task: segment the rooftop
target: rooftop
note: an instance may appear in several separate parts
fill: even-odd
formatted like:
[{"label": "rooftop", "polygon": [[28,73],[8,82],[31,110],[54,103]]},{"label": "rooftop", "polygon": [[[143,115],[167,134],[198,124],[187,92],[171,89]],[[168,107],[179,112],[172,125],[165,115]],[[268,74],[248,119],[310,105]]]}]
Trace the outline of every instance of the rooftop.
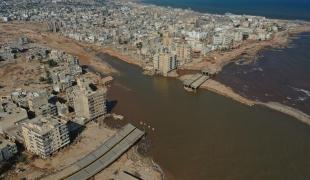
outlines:
[{"label": "rooftop", "polygon": [[24,127],[33,131],[37,133],[37,134],[44,135],[51,131],[53,129],[59,126],[62,122],[60,119],[53,117],[37,117],[33,119],[31,119],[29,120],[24,123],[23,126]]},{"label": "rooftop", "polygon": [[[28,119],[27,111],[25,109],[18,107],[14,104],[11,102],[4,104],[6,105],[5,108],[1,109],[0,114],[0,132],[2,133],[7,129],[14,127],[16,123],[23,121],[27,119]],[[3,104],[2,105],[3,107]]]},{"label": "rooftop", "polygon": [[8,146],[8,145],[11,146],[16,145],[14,143],[2,138],[0,138],[0,150]]}]

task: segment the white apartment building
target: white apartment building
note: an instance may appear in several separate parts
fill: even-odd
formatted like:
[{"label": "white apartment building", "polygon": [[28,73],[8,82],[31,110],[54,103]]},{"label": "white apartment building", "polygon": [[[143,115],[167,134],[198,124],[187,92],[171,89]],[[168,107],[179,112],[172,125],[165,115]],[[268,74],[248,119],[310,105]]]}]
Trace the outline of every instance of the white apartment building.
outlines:
[{"label": "white apartment building", "polygon": [[69,144],[70,143],[69,132],[66,123],[59,119],[55,117],[37,117],[27,121],[22,124],[22,134],[24,141],[25,146],[27,150],[33,153],[38,155],[43,158],[47,158],[48,157],[61,148]]},{"label": "white apartment building", "polygon": [[176,53],[161,53],[156,57],[154,58],[154,62],[153,60],[155,70],[160,71],[158,72],[164,76],[167,76],[170,71],[177,69],[178,65],[178,59]]}]

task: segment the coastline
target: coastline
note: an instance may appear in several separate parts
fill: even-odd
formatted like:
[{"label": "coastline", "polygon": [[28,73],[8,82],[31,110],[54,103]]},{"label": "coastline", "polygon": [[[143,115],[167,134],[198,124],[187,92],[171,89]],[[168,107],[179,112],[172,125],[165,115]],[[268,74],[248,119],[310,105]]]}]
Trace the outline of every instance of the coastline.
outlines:
[{"label": "coastline", "polygon": [[202,84],[201,88],[204,89],[208,90],[215,93],[219,94],[232,99],[248,106],[260,105],[282,113],[293,117],[306,124],[310,125],[310,116],[297,109],[287,106],[277,102],[266,102],[266,103],[258,101],[254,101],[244,97],[235,92],[229,87],[217,81],[213,80],[208,80],[208,81],[203,84]]},{"label": "coastline", "polygon": [[[184,65],[181,69],[188,70],[201,70],[207,67],[218,74],[224,66],[232,62],[245,55],[247,56],[247,59],[254,59],[259,52],[265,49],[270,48],[283,48],[288,47],[292,37],[295,35],[306,32],[310,32],[310,26],[309,22],[304,24],[282,32],[278,32],[271,40],[263,41],[250,41],[246,42],[237,48],[227,51],[216,51],[211,53],[205,58],[201,61],[194,62]],[[278,21],[283,22],[282,19]]]},{"label": "coastline", "polygon": [[[112,76],[116,79],[109,86],[111,94],[107,94],[112,115],[112,121],[119,123],[133,122],[138,124],[145,121],[156,128],[153,135],[147,135],[155,142],[146,149],[151,149],[150,154],[138,152],[140,145],[144,145],[144,141],[138,142],[108,167],[93,177],[93,179],[128,179],[124,175],[129,173],[142,179],[206,179],[218,176],[220,180],[231,177],[242,179],[254,178],[282,177],[301,178],[309,173],[302,161],[308,158],[306,149],[310,148],[308,141],[309,137],[310,114],[306,114],[300,110],[277,102],[268,102],[272,97],[266,95],[266,99],[255,100],[255,96],[248,96],[252,91],[244,94],[238,91],[246,83],[235,84],[230,79],[212,78],[202,84],[196,94],[184,91],[182,82],[202,70],[209,69],[216,73],[233,75],[222,69],[233,64],[251,63],[260,57],[261,51],[273,48],[277,51],[291,47],[291,41],[300,37],[299,33],[310,32],[310,22],[276,19],[272,22],[288,24],[287,29],[276,33],[267,41],[246,40],[241,45],[230,50],[212,51],[198,58],[194,58],[193,62],[180,66],[175,70],[169,72],[167,77],[162,78],[146,77],[155,75],[152,62],[153,56],[143,56],[152,54],[135,51],[138,46],[123,47],[125,44],[105,46],[106,41],[90,41],[72,36],[67,36],[65,31],[49,32],[42,28],[44,24],[19,21],[5,23],[0,21],[0,34],[7,36],[11,35],[26,36],[44,46],[64,51],[78,57],[82,66],[88,72],[101,77]],[[44,178],[55,179],[54,175],[63,171],[81,157],[95,149],[104,141],[115,134],[118,127],[109,125],[106,121],[97,123],[91,122],[71,146],[64,148],[47,160],[42,160],[32,156],[24,163],[19,164],[10,170],[8,179],[17,179],[21,178],[38,179]],[[36,76],[36,73],[21,74],[17,79],[12,79],[25,64],[24,59],[18,59],[4,67],[1,73],[7,82],[14,81],[11,85],[2,89],[7,90],[22,86],[24,79]],[[102,34],[93,29],[88,29],[91,33]],[[254,88],[260,81],[251,81]],[[290,166],[294,166],[297,171],[290,171]],[[33,68],[36,64],[31,63],[28,69]],[[11,91],[2,91],[4,96]],[[141,3],[141,0],[134,0],[134,3]],[[269,86],[274,89],[282,86]],[[174,113],[175,104],[179,105]],[[124,116],[113,114],[115,113],[124,114]],[[282,168],[281,164],[289,164]],[[16,64],[18,69],[12,69]],[[36,89],[42,89],[38,84]],[[191,165],[183,162],[193,162]],[[187,120],[194,119],[195,123]],[[268,87],[267,83],[260,83]],[[192,148],[194,142],[197,147]],[[303,104],[308,105],[309,100]],[[258,87],[259,92],[264,92]],[[285,68],[275,67],[281,70]]]},{"label": "coastline", "polygon": [[[217,73],[221,71],[224,66],[234,61],[243,55],[247,55],[249,59],[255,58],[258,53],[263,50],[269,48],[284,48],[288,47],[290,42],[294,35],[306,32],[310,32],[310,22],[306,22],[299,26],[288,29],[288,30],[276,33],[274,37],[270,40],[262,41],[248,41],[236,48],[226,51],[215,51],[211,53],[207,56],[200,60],[195,61],[191,62],[180,67],[181,70],[197,71],[201,71],[207,67]],[[97,46],[89,45],[97,52],[106,53],[130,64],[132,64],[143,68],[144,64],[138,58],[131,55],[123,54],[116,49],[112,47]],[[287,20],[276,20],[282,22],[291,22],[293,21]]]},{"label": "coastline", "polygon": [[164,2],[164,4],[159,1],[159,3],[155,3],[154,1],[142,0],[121,0],[125,2],[129,2],[138,3],[144,5],[160,7],[169,7],[177,9],[186,10],[190,10],[198,13],[209,14],[213,14],[224,15],[225,13],[240,14],[244,14],[252,16],[265,16],[270,19],[277,19],[295,21],[293,20],[302,21],[309,21],[310,19],[309,15],[306,19],[304,16],[293,17],[285,15],[281,15],[271,14],[266,15],[265,13],[249,12],[240,11],[236,12],[235,13],[233,9],[229,9],[225,8],[225,10],[218,10],[212,11],[212,8],[216,8],[216,6],[212,7],[210,11],[210,9],[198,8],[194,6],[195,7],[191,7],[191,5],[185,4],[187,5],[182,4],[181,6],[176,6],[173,4],[167,3],[166,5]]},{"label": "coastline", "polygon": [[[31,32],[22,30],[23,33],[44,45],[50,46],[59,49],[64,48],[65,52],[74,53],[81,58],[83,64],[92,66],[96,67],[95,71],[106,73],[111,73],[115,72],[113,68],[103,61],[95,56],[99,52],[106,53],[128,63],[144,68],[141,61],[137,61],[134,57],[122,54],[116,50],[109,48],[101,47],[93,44],[83,43],[55,34],[49,33],[43,33],[41,34],[34,31]],[[296,109],[291,108],[277,103],[271,102],[269,103],[255,102],[245,98],[234,92],[231,88],[221,84],[217,82],[212,86],[207,84],[207,86],[202,88],[213,92],[233,99],[237,101],[250,106],[257,105],[261,105],[280,112],[284,113],[293,117],[301,121],[310,125],[310,120],[309,116],[303,113]],[[218,56],[222,58],[221,62],[212,66],[216,68],[220,72],[222,67],[231,62],[235,60],[235,58],[241,55],[245,50],[249,51],[249,49],[253,48],[253,57],[258,52],[263,49],[269,47],[285,47],[289,41],[288,36],[304,32],[310,31],[309,27],[300,27],[297,29],[295,29],[289,33],[279,37],[278,41],[268,42],[258,42],[255,44],[247,44],[241,49],[236,49],[237,52],[226,52],[222,55],[218,52],[216,52]],[[199,66],[199,63],[193,70],[201,70],[206,66]],[[19,29],[17,24],[13,24],[13,27]],[[192,70],[191,68],[183,68],[186,70]],[[99,65],[104,68],[98,68]],[[256,47],[258,43],[260,46]],[[229,53],[228,55],[224,55],[227,53]],[[208,60],[204,61],[208,63]],[[180,78],[179,76],[174,78]]]},{"label": "coastline", "polygon": [[[297,27],[295,27],[286,31],[280,32],[272,39],[268,41],[248,42],[240,47],[227,52],[217,52],[211,53],[209,57],[199,62],[194,62],[187,64],[180,68],[181,70],[198,71],[202,70],[206,67],[210,68],[217,73],[221,72],[222,68],[226,65],[234,61],[245,53],[249,56],[249,60],[255,58],[258,53],[263,50],[269,48],[284,48],[289,46],[291,39],[295,35],[305,32],[310,32],[310,23],[307,22]],[[201,86],[202,89],[207,90],[232,99],[248,106],[260,105],[280,112],[295,118],[300,121],[309,125],[310,125],[310,116],[297,109],[287,106],[277,102],[268,102],[266,103],[258,101],[254,101],[250,99],[244,97],[233,91],[233,89],[217,81],[213,80],[209,80]],[[96,51],[110,55],[115,57],[130,64],[132,64],[143,68],[143,64],[141,62],[130,56],[122,54],[116,50],[111,48],[101,47],[95,47]],[[182,81],[192,74],[186,74],[182,76],[176,75],[174,71],[174,76],[169,76],[169,78],[176,78]],[[209,58],[216,59],[217,63],[210,62]],[[286,20],[278,20],[281,21],[288,21]]]},{"label": "coastline", "polygon": [[221,95],[232,99],[243,104],[250,106],[252,106],[256,104],[256,102],[249,99],[245,98],[240,95],[236,93],[229,87],[225,85],[220,83],[220,82],[210,79],[201,85],[201,88],[204,89],[208,90],[210,91]]}]

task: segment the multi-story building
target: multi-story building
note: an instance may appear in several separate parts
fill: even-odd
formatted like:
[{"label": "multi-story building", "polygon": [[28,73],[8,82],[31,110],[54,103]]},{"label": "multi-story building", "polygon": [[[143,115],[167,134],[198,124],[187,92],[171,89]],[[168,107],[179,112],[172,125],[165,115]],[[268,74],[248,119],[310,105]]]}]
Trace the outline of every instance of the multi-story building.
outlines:
[{"label": "multi-story building", "polygon": [[0,139],[0,162],[2,161],[9,160],[11,158],[18,152],[16,144],[7,140],[3,139]]},{"label": "multi-story building", "polygon": [[160,53],[158,56],[154,57],[153,61],[154,65],[155,69],[156,70],[161,74],[164,76],[167,76],[170,71],[177,69],[178,63],[177,55],[172,53]]},{"label": "multi-story building", "polygon": [[235,39],[235,34],[226,32],[227,33],[223,33],[215,34],[213,37],[213,44],[221,48],[229,48],[232,44],[233,46],[234,37]]},{"label": "multi-story building", "polygon": [[[224,15],[218,15],[195,13],[188,10],[148,6],[116,1],[95,1],[83,2],[88,5],[81,7],[79,1],[74,2],[70,0],[70,5],[63,7],[61,3],[41,2],[40,3],[29,1],[29,7],[34,7],[25,9],[23,4],[17,4],[18,0],[6,1],[6,6],[5,10],[0,12],[0,19],[6,20],[27,20],[45,23],[50,31],[54,31],[59,32],[63,35],[80,41],[84,41],[106,46],[113,49],[118,48],[122,54],[131,56],[138,60],[147,64],[151,64],[152,58],[162,47],[166,47],[171,48],[175,43],[182,45],[183,41],[173,42],[177,39],[181,39],[187,41],[191,48],[191,58],[194,60],[207,55],[211,51],[226,49],[239,46],[247,39],[256,40],[266,40],[272,37],[274,33],[296,25],[299,23],[287,22],[280,22],[277,20],[272,20],[262,17],[242,15],[236,15],[228,13]],[[48,59],[53,59],[60,65],[66,62],[64,75],[68,74],[74,76],[79,75],[83,72],[76,58],[60,51],[52,50]],[[70,82],[70,77],[61,75],[55,86],[55,89],[64,89]],[[0,48],[0,56],[4,59],[13,58],[17,55],[11,52],[11,48],[8,49]],[[178,58],[180,65],[187,63],[184,56],[188,56],[188,50],[183,52],[182,48],[177,51]],[[197,44],[202,44],[202,47],[197,47]],[[153,69],[159,69],[157,65]],[[11,12],[7,9],[13,9]]]},{"label": "multi-story building", "polygon": [[63,71],[59,71],[57,72],[53,72],[51,75],[51,76],[53,83],[53,87],[54,91],[59,92],[63,91],[67,88],[72,86],[74,81],[75,81],[74,76],[67,74]]},{"label": "multi-story building", "polygon": [[88,88],[81,88],[75,92],[74,102],[74,106],[75,112],[77,117],[82,117],[87,119],[87,122],[96,119],[100,118],[104,118],[104,116],[106,113],[106,101],[105,94],[106,94],[105,90],[101,89],[94,91]]},{"label": "multi-story building", "polygon": [[17,89],[11,93],[11,97],[12,101],[20,107],[28,108],[27,93],[25,90],[21,89]]},{"label": "multi-story building", "polygon": [[72,108],[74,108],[74,98],[76,95],[75,93],[78,91],[79,87],[80,86],[72,86],[66,89],[66,95],[67,105]]},{"label": "multi-story building", "polygon": [[213,37],[213,44],[216,45],[222,45],[223,41],[223,35],[221,34],[215,34]]},{"label": "multi-story building", "polygon": [[1,102],[0,100],[0,134],[6,134],[8,130],[13,128],[16,127],[16,123],[17,124],[24,121],[28,119],[28,115],[26,110],[22,108],[19,107],[11,101],[6,101],[2,100]]},{"label": "multi-story building", "polygon": [[179,62],[178,66],[183,65],[192,61],[191,54],[192,49],[191,49],[190,45],[189,45],[185,43],[178,43],[176,47],[176,51],[178,59],[178,64]]},{"label": "multi-story building", "polygon": [[38,92],[28,93],[28,99],[29,109],[33,112],[34,112],[36,116],[49,116],[47,115],[57,116],[57,106],[48,102],[48,95],[46,91],[42,91]]},{"label": "multi-story building", "polygon": [[46,104],[48,104],[48,95],[46,91],[38,91],[40,92],[36,92],[28,93],[28,99],[29,109],[34,112],[42,106]]},{"label": "multi-story building", "polygon": [[70,143],[69,132],[66,123],[59,119],[55,117],[43,117],[41,116],[27,121],[22,124],[22,135],[24,139],[24,143],[27,150],[33,153],[38,155],[43,158],[46,158],[61,148],[69,144]]}]

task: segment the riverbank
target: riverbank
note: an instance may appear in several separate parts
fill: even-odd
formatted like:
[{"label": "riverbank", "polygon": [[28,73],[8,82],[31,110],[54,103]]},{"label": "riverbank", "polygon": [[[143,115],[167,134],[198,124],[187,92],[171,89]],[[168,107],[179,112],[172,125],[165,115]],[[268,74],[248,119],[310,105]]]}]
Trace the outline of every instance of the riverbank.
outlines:
[{"label": "riverbank", "polygon": [[[310,32],[310,23],[303,23],[296,26],[291,27],[284,31],[276,33],[271,40],[261,41],[251,41],[253,40],[246,41],[239,46],[233,49],[226,51],[216,51],[212,52],[207,56],[199,59],[195,59],[190,63],[185,64],[178,68],[182,70],[189,71],[200,71],[207,68],[212,70],[214,72],[219,73],[225,65],[232,62],[237,60],[241,57],[245,57],[249,60],[255,58],[259,52],[265,49],[270,48],[284,48],[288,47],[290,42],[294,35],[299,34],[305,32]],[[137,57],[130,55],[121,53],[120,50],[110,47],[91,46],[97,52],[105,53],[118,58],[130,64],[136,65],[142,68],[146,65]],[[281,24],[291,22],[286,20],[277,20]]]},{"label": "riverbank", "polygon": [[[278,33],[271,41],[248,42],[236,49],[234,49],[228,52],[216,52],[212,53],[205,59],[199,62],[194,62],[183,66],[181,70],[190,72],[199,71],[207,67],[212,69],[216,72],[219,73],[225,65],[234,61],[245,54],[247,55],[249,60],[254,59],[257,54],[264,49],[269,48],[284,48],[289,46],[293,36],[303,32],[310,32],[310,27],[308,23],[306,23],[297,27],[292,27],[286,31]],[[203,84],[200,88],[208,90],[213,92],[230,98],[243,104],[250,106],[257,105],[261,105],[283,113],[291,116],[305,123],[310,124],[310,117],[306,114],[299,110],[279,103],[273,102],[267,102],[265,103],[257,101],[254,101],[248,98],[244,97],[237,93],[231,88],[217,81],[213,80],[209,80]],[[142,63],[140,61],[136,61],[133,57],[126,56],[121,54],[117,51],[112,49],[98,49],[102,52],[118,58],[128,63],[143,67]],[[193,75],[190,73],[180,76],[170,76],[182,80],[191,75]],[[210,60],[211,57],[214,60]]]},{"label": "riverbank", "polygon": [[119,59],[120,59],[130,64],[136,65],[142,67],[142,62],[141,62],[135,58],[131,57],[127,55],[122,55],[124,54],[118,53],[120,52],[116,50],[111,48],[106,48],[106,47],[104,48],[99,47],[95,48],[97,52],[105,53],[118,58]]},{"label": "riverbank", "polygon": [[[105,141],[116,133],[117,128],[106,127],[94,122],[90,122],[79,136],[68,146],[62,149],[57,153],[48,159],[42,159],[37,156],[25,151],[21,152],[24,160],[14,165],[7,173],[4,179],[41,179],[57,172],[61,171],[92,151]],[[108,64],[102,61],[96,55],[92,50],[91,45],[82,43],[56,34],[45,32],[44,28],[41,24],[16,22],[0,23],[0,44],[8,44],[21,37],[28,37],[33,43],[61,51],[78,57],[81,65],[85,65],[91,67],[94,71],[106,74],[116,73],[117,71]],[[28,91],[40,89],[47,89],[50,85],[40,82],[39,78],[41,74],[42,64],[38,61],[28,62],[24,55],[17,59],[1,62],[0,74],[2,78],[0,82],[1,88],[0,96],[6,96],[18,87]],[[106,169],[97,175],[101,180],[100,176],[109,177],[116,179],[120,177],[125,170],[144,179],[162,179],[163,176],[158,167],[150,162],[154,162],[150,158],[139,155],[135,146],[124,154],[114,163]],[[94,74],[92,76],[98,76]]]},{"label": "riverbank", "polygon": [[[116,133],[116,129],[112,129],[108,127],[101,126],[97,123],[92,122],[87,125],[85,129],[77,138],[71,145],[61,150],[56,154],[51,157],[47,161],[37,157],[29,154],[27,159],[25,162],[17,164],[13,171],[8,174],[5,179],[19,179],[23,178],[32,179],[58,179],[58,174],[60,174],[68,167],[75,162],[95,149],[105,141]],[[118,179],[122,175],[125,170],[126,171],[136,175],[144,179],[148,179],[157,180],[162,179],[162,175],[152,163],[151,159],[143,157],[137,153],[134,147],[124,154],[115,162],[110,166],[103,171],[99,173],[95,176],[95,179],[102,179],[102,177],[106,177]]]},{"label": "riverbank", "polygon": [[252,106],[256,104],[255,101],[253,101],[249,99],[245,98],[240,95],[236,93],[229,87],[222,84],[221,83],[211,79],[201,85],[202,90],[203,89],[206,89],[212,92],[214,92],[221,95],[231,98],[234,100],[247,105],[250,106]]},{"label": "riverbank", "polygon": [[218,74],[224,66],[242,57],[246,57],[247,60],[251,60],[255,58],[259,52],[265,49],[270,48],[283,48],[288,47],[292,37],[297,34],[305,32],[310,32],[310,23],[306,23],[296,27],[292,27],[285,31],[276,33],[271,40],[263,41],[247,41],[238,47],[234,49],[227,51],[216,51],[211,53],[200,61],[194,61],[181,67],[182,69],[187,70],[202,70],[206,68],[210,69]]},{"label": "riverbank", "polygon": [[[308,170],[304,165],[304,158],[308,156],[304,143],[309,144],[309,126],[292,117],[259,105],[247,106],[215,93],[199,89],[196,94],[184,91],[181,81],[171,78],[145,76],[139,68],[106,54],[99,54],[101,58],[117,69],[121,75],[116,77],[107,96],[111,99],[118,99],[119,103],[113,108],[114,113],[121,114],[138,124],[142,121],[155,128],[155,132],[148,132],[151,140],[151,147],[148,155],[158,162],[165,172],[169,179],[211,179],[215,177],[222,179],[229,179],[233,177],[237,179],[268,179],[272,177],[289,177],[295,179],[297,174],[301,178],[309,174]],[[291,166],[287,167],[287,163],[298,168],[298,172],[289,171]],[[271,169],[268,173],[262,174],[262,169]],[[251,174],[261,174],[257,177]]]}]

